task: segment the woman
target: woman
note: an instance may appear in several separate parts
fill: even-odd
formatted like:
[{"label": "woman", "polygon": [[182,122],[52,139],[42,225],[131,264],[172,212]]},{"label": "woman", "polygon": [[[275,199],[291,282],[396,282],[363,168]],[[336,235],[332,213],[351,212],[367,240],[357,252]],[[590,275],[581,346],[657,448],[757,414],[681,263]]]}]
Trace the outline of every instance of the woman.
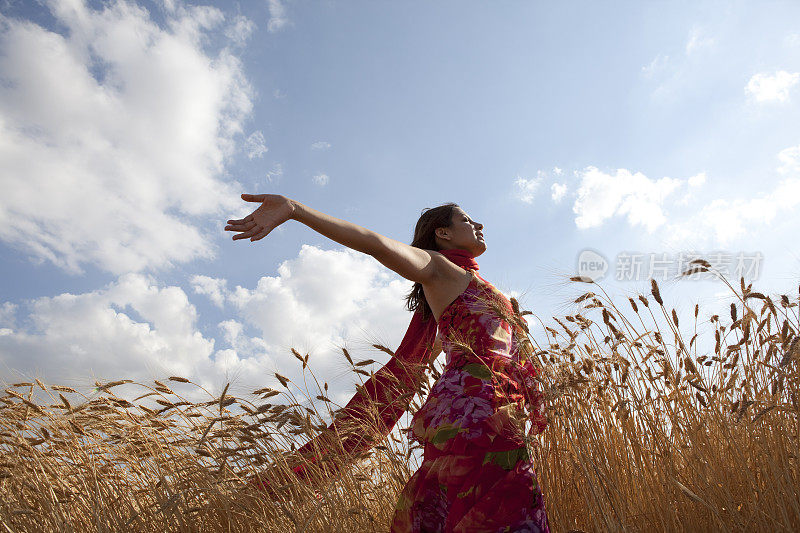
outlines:
[{"label": "woman", "polygon": [[[434,339],[438,337],[447,357],[443,373],[432,388],[429,397],[411,420],[412,437],[424,445],[423,462],[408,482],[399,497],[392,524],[392,532],[464,532],[549,531],[544,505],[525,439],[525,407],[529,412],[532,433],[544,430],[545,422],[524,324],[514,304],[476,273],[478,266],[474,259],[486,250],[481,224],[472,220],[457,204],[447,204],[424,211],[416,226],[414,240],[410,246],[351,223],[329,216],[281,195],[241,195],[244,200],[261,204],[251,215],[239,220],[229,220],[225,230],[237,232],[233,239],[259,240],[288,219],[295,219],[336,242],[369,255],[416,285],[407,298],[408,307],[415,312],[407,333],[391,360],[360,389],[326,433],[299,449],[301,455],[316,463],[324,454],[331,434],[341,435],[349,423],[364,421],[376,415],[385,436],[399,419],[433,352]],[[375,439],[357,433],[344,436],[342,449],[353,456],[375,444]],[[308,478],[304,467],[294,469],[299,478]]]}]

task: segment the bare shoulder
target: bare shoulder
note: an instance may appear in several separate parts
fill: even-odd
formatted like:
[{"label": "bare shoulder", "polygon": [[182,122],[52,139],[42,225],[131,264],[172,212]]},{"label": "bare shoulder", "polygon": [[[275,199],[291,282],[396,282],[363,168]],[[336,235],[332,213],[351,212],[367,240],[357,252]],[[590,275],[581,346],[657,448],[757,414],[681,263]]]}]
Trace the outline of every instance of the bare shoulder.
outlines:
[{"label": "bare shoulder", "polygon": [[466,289],[472,277],[470,273],[453,263],[439,252],[431,251],[432,262],[435,266],[436,276],[427,283],[423,283],[423,290],[427,301],[437,321],[448,304]]},{"label": "bare shoulder", "polygon": [[464,277],[465,270],[455,264],[438,251],[434,251],[428,250],[431,256],[432,262],[434,265],[435,278],[433,281],[441,283],[442,282],[456,282]]}]

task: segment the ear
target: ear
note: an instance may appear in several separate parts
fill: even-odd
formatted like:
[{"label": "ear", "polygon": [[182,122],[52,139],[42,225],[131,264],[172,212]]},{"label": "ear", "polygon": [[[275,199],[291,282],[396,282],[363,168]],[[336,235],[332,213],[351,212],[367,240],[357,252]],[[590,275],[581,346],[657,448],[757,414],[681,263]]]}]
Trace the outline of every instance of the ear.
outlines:
[{"label": "ear", "polygon": [[445,240],[448,239],[446,228],[436,228],[435,231],[435,236]]}]

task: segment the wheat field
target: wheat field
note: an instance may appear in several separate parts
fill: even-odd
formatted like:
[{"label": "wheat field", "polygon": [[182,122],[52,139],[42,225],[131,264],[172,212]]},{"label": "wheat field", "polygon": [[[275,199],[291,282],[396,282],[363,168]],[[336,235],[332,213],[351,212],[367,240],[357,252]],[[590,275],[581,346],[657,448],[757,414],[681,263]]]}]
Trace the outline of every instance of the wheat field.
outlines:
[{"label": "wheat field", "polygon": [[[797,296],[761,294],[740,279],[737,287],[718,276],[735,297],[729,315],[700,320],[699,304],[691,317],[680,316],[663,302],[655,279],[650,292],[619,304],[596,283],[572,277],[586,291],[574,301],[581,311],[544,325],[544,338],[530,340],[541,368],[541,387],[547,399],[549,428],[530,442],[553,531],[800,531],[798,394],[800,353]],[[0,403],[0,532],[82,531],[387,531],[400,490],[416,468],[419,451],[395,431],[370,452],[347,460],[329,483],[297,483],[287,473],[294,460],[293,450],[321,431],[339,408],[328,399],[328,384],[317,380],[308,356],[292,351],[315,389],[300,393],[286,377],[275,375],[282,387],[260,389],[245,397],[210,393],[179,375],[144,384],[127,380],[99,383],[90,394],[38,380],[7,384]],[[268,494],[248,487],[247,478],[267,468],[274,490]],[[414,395],[410,410],[417,409],[442,368],[431,364],[429,378]],[[361,380],[373,361],[355,361],[345,349],[342,355]],[[698,259],[684,275],[713,270],[707,262]],[[352,428],[362,434],[375,428]]]}]

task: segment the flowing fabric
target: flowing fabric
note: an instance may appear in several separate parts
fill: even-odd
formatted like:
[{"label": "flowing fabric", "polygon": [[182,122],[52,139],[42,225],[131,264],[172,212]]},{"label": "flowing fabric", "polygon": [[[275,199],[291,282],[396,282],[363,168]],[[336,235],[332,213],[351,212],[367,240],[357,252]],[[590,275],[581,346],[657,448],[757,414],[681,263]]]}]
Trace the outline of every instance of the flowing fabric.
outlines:
[{"label": "flowing fabric", "polygon": [[[320,463],[331,447],[328,435],[338,435],[344,452],[353,457],[372,448],[376,443],[389,434],[407,408],[413,395],[424,376],[424,371],[431,357],[437,331],[437,324],[433,317],[423,320],[421,309],[416,309],[401,343],[388,363],[367,380],[343,409],[334,422],[316,438],[308,442],[297,451],[304,463],[293,468],[296,475],[302,479],[308,479],[308,465]],[[439,252],[455,264],[465,269],[476,271],[479,267],[473,256],[465,250],[452,249]],[[327,462],[326,467],[329,473],[335,472],[342,459],[338,460]],[[363,433],[363,427],[373,427],[381,431],[379,435],[368,435]],[[266,482],[257,477],[251,481],[257,486],[263,486]],[[377,408],[378,420],[374,420]]]},{"label": "flowing fabric", "polygon": [[[436,333],[436,324],[434,320],[422,321],[421,311],[416,310],[403,340],[388,363],[366,381],[323,434],[305,444],[296,452],[307,462],[294,468],[294,472],[302,479],[307,479],[307,466],[322,461],[330,451],[338,455],[342,450],[347,456],[354,457],[367,451],[389,434],[407,408],[424,374],[425,369],[432,354],[432,348]],[[342,465],[341,456],[334,460],[326,463],[326,469],[330,475]],[[331,443],[325,438],[336,434],[342,445],[330,448]],[[365,428],[377,429],[378,433],[366,433]]]},{"label": "flowing fabric", "polygon": [[[522,320],[506,297],[477,274],[478,264],[469,252],[462,250],[441,250],[448,259],[474,275],[467,288],[445,310],[437,323],[432,317],[423,322],[421,310],[415,311],[404,337],[391,360],[370,378],[355,394],[328,429],[298,450],[305,463],[293,469],[300,479],[309,479],[306,465],[324,462],[328,474],[340,469],[341,460],[325,461],[326,456],[342,452],[355,458],[387,436],[407,408],[423,377],[438,330],[447,359],[445,370],[412,420],[411,437],[424,445],[423,462],[400,494],[392,525],[392,532],[523,531],[549,531],[543,501],[524,436],[525,408],[531,423],[529,434],[543,431],[546,422],[528,346],[523,342]],[[377,428],[377,435],[352,430],[366,426]],[[336,435],[342,446],[331,446],[330,435]],[[255,477],[254,484],[264,487],[264,482]]]},{"label": "flowing fabric", "polygon": [[529,435],[538,433],[546,427],[542,397],[535,383],[536,371],[532,363],[533,352],[521,318],[508,298],[473,271],[473,278],[467,288],[443,312],[439,319],[438,330],[446,357],[446,363],[441,376],[433,386],[427,400],[411,419],[411,437],[424,446],[422,463],[401,492],[392,522],[392,533],[453,532],[548,532],[549,528],[542,494],[539,488],[525,433],[526,420],[530,421]]}]

